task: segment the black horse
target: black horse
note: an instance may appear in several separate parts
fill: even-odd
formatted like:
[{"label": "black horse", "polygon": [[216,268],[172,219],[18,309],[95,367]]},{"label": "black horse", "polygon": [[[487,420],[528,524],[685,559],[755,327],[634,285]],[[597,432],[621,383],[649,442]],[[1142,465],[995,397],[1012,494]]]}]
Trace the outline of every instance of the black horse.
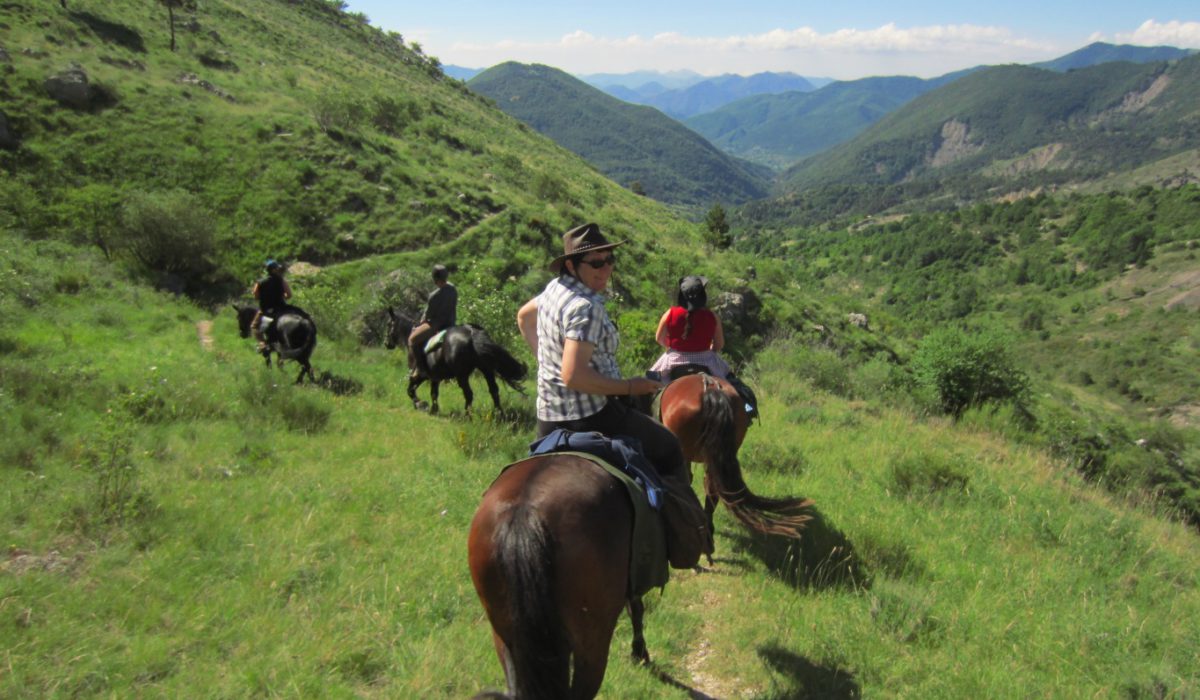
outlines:
[{"label": "black horse", "polygon": [[[317,342],[317,329],[315,324],[307,314],[294,307],[285,307],[271,325],[263,331],[269,348],[263,352],[267,367],[271,365],[271,353],[275,352],[279,366],[285,360],[293,360],[301,364],[301,370],[296,380],[297,384],[301,383],[306,374],[311,381],[316,381],[310,362],[310,358]],[[255,306],[234,306],[237,314],[240,335],[244,338],[251,336],[251,324],[258,310]]]},{"label": "black horse", "polygon": [[[500,408],[499,390],[496,381],[497,376],[519,393],[523,390],[520,383],[527,375],[527,368],[500,345],[494,342],[482,328],[473,324],[453,326],[447,330],[441,344],[433,351],[426,354],[429,377],[410,377],[406,393],[419,410],[427,406],[416,397],[416,389],[428,378],[430,382],[431,404],[428,408],[435,415],[438,411],[439,383],[451,379],[456,380],[465,398],[466,410],[470,411],[474,395],[469,382],[470,374],[477,369],[483,374],[496,409]],[[415,320],[389,307],[389,326],[385,346],[389,349],[405,346]]]}]

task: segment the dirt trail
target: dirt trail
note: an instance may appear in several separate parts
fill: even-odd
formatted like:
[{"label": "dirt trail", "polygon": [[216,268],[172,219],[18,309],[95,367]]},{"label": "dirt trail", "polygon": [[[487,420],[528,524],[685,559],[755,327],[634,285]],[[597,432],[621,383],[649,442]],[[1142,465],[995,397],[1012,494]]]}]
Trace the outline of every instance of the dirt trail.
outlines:
[{"label": "dirt trail", "polygon": [[213,342],[212,333],[213,321],[209,320],[201,320],[196,323],[196,327],[199,340],[201,347],[210,352],[213,350]]},{"label": "dirt trail", "polygon": [[[706,621],[696,642],[694,651],[685,659],[684,666],[688,671],[693,700],[743,697],[743,693],[739,692],[739,679],[722,679],[710,674],[706,669],[710,659],[717,651],[713,649],[708,639],[708,629],[711,625],[706,615]],[[688,607],[698,607],[711,612],[721,606],[720,596],[712,590],[706,590],[702,593],[701,602]]]}]

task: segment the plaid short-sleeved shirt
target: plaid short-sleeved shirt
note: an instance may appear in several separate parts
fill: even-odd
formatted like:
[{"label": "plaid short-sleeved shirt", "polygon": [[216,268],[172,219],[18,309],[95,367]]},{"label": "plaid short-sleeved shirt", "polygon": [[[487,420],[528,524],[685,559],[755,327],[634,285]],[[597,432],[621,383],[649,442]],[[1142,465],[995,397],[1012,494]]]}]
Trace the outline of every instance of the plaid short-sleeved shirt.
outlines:
[{"label": "plaid short-sleeved shirt", "polygon": [[594,345],[590,366],[604,376],[616,379],[621,377],[616,357],[619,340],[617,330],[606,312],[603,296],[592,291],[575,278],[568,275],[560,275],[549,283],[537,299],[538,313],[538,383],[537,416],[540,421],[554,422],[581,419],[595,414],[604,407],[608,397],[578,392],[567,388],[562,378],[563,353],[566,338]]}]

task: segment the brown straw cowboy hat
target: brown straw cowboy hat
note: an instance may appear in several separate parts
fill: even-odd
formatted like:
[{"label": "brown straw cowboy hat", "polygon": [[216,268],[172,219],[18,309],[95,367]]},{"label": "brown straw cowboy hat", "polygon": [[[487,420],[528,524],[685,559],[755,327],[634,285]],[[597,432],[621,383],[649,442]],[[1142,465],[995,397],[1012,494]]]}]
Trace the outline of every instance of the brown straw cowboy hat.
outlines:
[{"label": "brown straw cowboy hat", "polygon": [[625,241],[610,243],[601,232],[599,226],[594,223],[588,223],[569,230],[562,235],[564,253],[553,260],[549,266],[550,272],[559,273],[565,260],[571,256],[594,251],[608,250],[624,244]]}]

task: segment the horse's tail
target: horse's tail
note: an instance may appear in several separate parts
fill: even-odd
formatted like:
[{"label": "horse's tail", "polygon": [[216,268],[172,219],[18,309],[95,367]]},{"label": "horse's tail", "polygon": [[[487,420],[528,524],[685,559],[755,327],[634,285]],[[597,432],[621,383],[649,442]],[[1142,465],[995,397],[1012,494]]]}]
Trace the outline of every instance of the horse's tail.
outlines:
[{"label": "horse's tail", "polygon": [[516,698],[566,698],[569,693],[569,648],[563,622],[558,613],[554,587],[555,543],[536,508],[522,504],[513,507],[509,515],[497,528],[493,537],[496,565],[508,591],[506,615],[512,623],[513,638],[505,640],[512,666],[510,673],[511,690]]},{"label": "horse's tail", "polygon": [[733,409],[728,398],[715,383],[706,380],[702,391],[700,444],[706,461],[706,478],[711,481],[719,498],[735,516],[748,527],[762,533],[798,537],[805,524],[812,516],[805,512],[812,503],[809,499],[791,497],[775,498],[759,496],[751,492],[744,480],[738,458]]},{"label": "horse's tail", "polygon": [[518,392],[524,392],[520,382],[527,377],[527,368],[500,345],[491,339],[484,329],[472,327],[471,338],[473,347],[481,365],[494,371],[505,383]]}]

